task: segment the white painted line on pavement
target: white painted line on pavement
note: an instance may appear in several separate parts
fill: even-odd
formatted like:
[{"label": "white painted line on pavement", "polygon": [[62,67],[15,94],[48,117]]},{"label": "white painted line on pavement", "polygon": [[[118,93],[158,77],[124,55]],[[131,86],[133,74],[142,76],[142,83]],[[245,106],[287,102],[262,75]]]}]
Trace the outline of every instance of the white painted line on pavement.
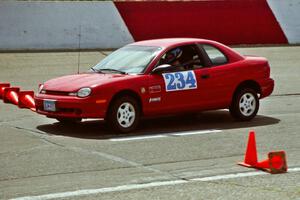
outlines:
[{"label": "white painted line on pavement", "polygon": [[288,169],[288,172],[296,172],[300,171],[300,167],[298,168],[297,166],[296,168],[292,168]]},{"label": "white painted line on pavement", "polygon": [[175,180],[173,181],[155,182],[143,184],[135,184],[125,185],[113,187],[104,188],[96,189],[91,189],[72,191],[68,192],[58,193],[49,194],[38,196],[33,196],[21,197],[13,199],[11,200],[46,200],[58,198],[74,197],[76,196],[89,195],[93,194],[106,193],[124,191],[132,190],[137,189],[151,188],[152,187],[162,186],[166,185],[167,186],[185,183],[188,182],[185,180]]},{"label": "white painted line on pavement", "polygon": [[215,133],[222,132],[222,130],[214,129],[210,130],[196,131],[188,131],[182,132],[172,133],[168,135],[179,136],[183,136],[194,135],[198,135],[211,133]]},{"label": "white painted line on pavement", "polygon": [[150,135],[146,136],[142,136],[130,137],[116,138],[108,139],[111,141],[126,141],[137,140],[150,139],[159,138],[168,137],[165,135]]},{"label": "white painted line on pavement", "polygon": [[[245,172],[233,174],[219,175],[215,176],[207,177],[200,178],[190,179],[190,181],[211,181],[227,179],[237,178],[248,177],[252,176],[265,175],[266,173],[267,172],[260,171],[257,171],[253,172]],[[294,168],[288,169],[288,172],[296,172],[300,171],[300,167],[298,168]]]},{"label": "white painted line on pavement", "polygon": [[[235,178],[248,177],[262,175],[268,175],[268,173],[259,171],[255,171],[255,172],[234,173],[234,174],[221,175],[206,177],[198,178],[187,180],[179,180],[167,181],[155,182],[143,184],[133,184],[111,187],[95,189],[89,189],[73,191],[57,193],[48,194],[37,196],[31,196],[21,197],[13,199],[11,200],[46,200],[59,198],[76,197],[85,195],[89,195],[103,193],[126,191],[132,190],[149,188],[161,186],[168,186],[189,183],[193,181],[196,182],[203,182],[219,180],[230,179]],[[287,171],[289,172],[298,172],[300,171],[300,167],[295,167],[297,168],[291,168]]]},{"label": "white painted line on pavement", "polygon": [[192,181],[212,181],[226,179],[237,178],[253,176],[262,175],[266,174],[266,172],[258,171],[254,172],[248,172],[232,174],[220,175],[210,177],[196,178],[190,180]]},{"label": "white painted line on pavement", "polygon": [[108,140],[111,141],[118,142],[122,141],[126,141],[139,140],[149,139],[164,138],[170,136],[181,136],[198,135],[204,134],[215,133],[222,132],[222,130],[214,129],[210,130],[205,130],[187,131],[179,132],[165,133],[161,133],[157,135],[152,135],[128,137],[116,138],[112,138]]}]

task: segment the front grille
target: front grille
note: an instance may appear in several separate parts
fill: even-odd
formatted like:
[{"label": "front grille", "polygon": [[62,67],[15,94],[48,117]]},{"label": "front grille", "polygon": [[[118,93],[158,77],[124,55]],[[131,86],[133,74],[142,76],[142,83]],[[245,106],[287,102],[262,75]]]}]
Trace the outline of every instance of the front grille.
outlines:
[{"label": "front grille", "polygon": [[52,113],[61,114],[66,113],[64,114],[69,114],[73,113],[77,115],[78,115],[82,114],[82,110],[81,109],[73,108],[56,108],[58,109],[54,112],[51,112],[44,110],[43,106],[39,106],[36,108],[40,111]]},{"label": "front grille", "polygon": [[69,108],[58,108],[57,112],[66,113],[74,113],[76,110],[77,109]]},{"label": "front grille", "polygon": [[45,90],[45,94],[53,95],[64,96],[69,96],[69,92],[59,91]]}]

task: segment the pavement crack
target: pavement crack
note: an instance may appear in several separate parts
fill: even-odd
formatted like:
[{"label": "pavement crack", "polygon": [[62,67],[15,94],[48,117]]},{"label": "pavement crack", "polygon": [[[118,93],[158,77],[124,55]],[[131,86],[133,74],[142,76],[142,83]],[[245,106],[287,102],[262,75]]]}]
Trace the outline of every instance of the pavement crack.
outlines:
[{"label": "pavement crack", "polygon": [[0,182],[5,181],[18,180],[34,178],[44,177],[60,175],[78,174],[82,173],[93,172],[102,172],[115,170],[124,169],[129,169],[133,167],[117,167],[115,168],[110,168],[99,170],[95,169],[87,170],[76,171],[68,172],[52,173],[46,174],[42,174],[34,176],[28,176],[12,178],[0,179]]},{"label": "pavement crack", "polygon": [[118,162],[122,164],[126,164],[132,167],[140,168],[142,169],[156,173],[163,174],[163,175],[177,179],[183,179],[180,177],[165,171],[162,171],[158,169],[148,166],[144,164],[139,163],[113,155],[107,153],[96,151],[91,151],[84,149],[76,147],[65,147],[76,152],[90,154],[100,156],[109,160],[114,160],[112,161]]},{"label": "pavement crack", "polygon": [[61,144],[54,142],[45,138],[41,137],[40,139],[44,141],[46,143],[50,144],[64,148],[65,148],[65,146]]},{"label": "pavement crack", "polygon": [[34,130],[21,127],[17,126],[14,126],[10,124],[10,126],[16,129],[21,130],[25,130],[23,131],[33,133],[33,136],[37,137],[41,140],[48,144],[49,144],[61,147],[65,147],[65,146],[58,143],[52,141],[46,138],[45,139],[45,135],[49,136],[49,134],[42,132]]},{"label": "pavement crack", "polygon": [[32,118],[32,115],[25,115],[21,117],[17,117],[11,118],[8,120],[0,120],[0,124],[5,124],[5,123],[9,124],[9,122],[12,122],[21,121],[25,119]]},{"label": "pavement crack", "polygon": [[35,130],[25,128],[17,126],[9,125],[12,127],[16,129],[22,130],[33,133],[38,134],[44,134],[46,133]]},{"label": "pavement crack", "polygon": [[225,158],[233,158],[239,156],[243,156],[243,154],[234,154],[226,156],[210,157],[203,158],[199,159],[201,158],[191,159],[175,161],[171,161],[157,162],[149,164],[145,164],[145,166],[151,166],[167,164],[182,163],[189,162],[200,161],[215,160]]},{"label": "pavement crack", "polygon": [[25,128],[17,126],[14,126],[10,124],[10,126],[17,129],[26,131],[27,132],[33,133],[33,135],[37,137],[41,140],[48,144],[51,144],[59,147],[62,148],[81,153],[92,155],[96,155],[106,159],[121,163],[132,167],[141,168],[145,170],[157,173],[167,175],[165,176],[172,177],[177,179],[181,179],[181,178],[177,176],[167,172],[159,170],[149,166],[122,158],[117,156],[102,152],[96,151],[87,150],[82,148],[76,147],[71,147],[55,142],[52,141],[46,138],[45,139],[45,135],[49,135],[42,132]]},{"label": "pavement crack", "polygon": [[3,155],[9,153],[15,153],[19,154],[23,153],[22,154],[30,152],[35,150],[40,149],[47,147],[47,145],[45,144],[43,145],[35,146],[31,148],[27,148],[17,151],[8,151],[0,152],[0,155]]},{"label": "pavement crack", "polygon": [[149,167],[148,167],[142,164],[125,159],[117,156],[102,152],[96,151],[92,151],[76,147],[67,147],[67,148],[76,152],[84,153],[88,154],[97,155],[110,160],[124,164],[126,164],[135,167],[141,167],[146,169],[150,171],[156,172],[160,172],[162,171]]},{"label": "pavement crack", "polygon": [[292,96],[300,96],[300,93],[289,93],[285,94],[274,94],[269,97],[279,97]]},{"label": "pavement crack", "polygon": [[[263,191],[273,192],[282,193],[286,193],[286,192],[279,189],[267,187],[263,187],[260,185],[244,185],[240,184],[230,181],[226,181],[226,185],[236,186],[237,187],[241,187],[246,189],[251,188],[257,189]],[[224,182],[220,181],[206,181],[213,184],[221,185],[224,185]]]}]

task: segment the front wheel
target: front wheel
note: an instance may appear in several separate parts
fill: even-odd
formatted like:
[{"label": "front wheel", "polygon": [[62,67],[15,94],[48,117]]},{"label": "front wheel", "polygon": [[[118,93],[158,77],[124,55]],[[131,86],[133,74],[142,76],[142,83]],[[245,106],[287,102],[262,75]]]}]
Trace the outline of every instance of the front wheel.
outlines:
[{"label": "front wheel", "polygon": [[255,117],[258,111],[259,107],[259,100],[257,94],[253,89],[249,88],[245,88],[236,93],[234,97],[231,105],[229,109],[232,116],[237,119],[242,121],[246,121],[250,120]]},{"label": "front wheel", "polygon": [[108,123],[113,130],[124,133],[132,131],[137,127],[139,121],[140,115],[140,108],[138,103],[136,99],[130,96],[124,96],[120,98],[115,100],[112,104],[109,110],[108,116],[107,117]]}]

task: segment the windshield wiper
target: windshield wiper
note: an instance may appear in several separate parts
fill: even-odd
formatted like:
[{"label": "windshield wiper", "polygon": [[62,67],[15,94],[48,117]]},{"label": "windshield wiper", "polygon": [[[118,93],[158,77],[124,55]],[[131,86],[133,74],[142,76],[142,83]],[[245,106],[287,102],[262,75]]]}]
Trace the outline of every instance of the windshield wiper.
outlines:
[{"label": "windshield wiper", "polygon": [[102,73],[100,70],[96,69],[93,67],[90,68],[93,72]]},{"label": "windshield wiper", "polygon": [[128,74],[128,73],[123,71],[109,68],[105,68],[103,69],[99,69],[99,71],[108,71],[117,72],[121,74]]}]

